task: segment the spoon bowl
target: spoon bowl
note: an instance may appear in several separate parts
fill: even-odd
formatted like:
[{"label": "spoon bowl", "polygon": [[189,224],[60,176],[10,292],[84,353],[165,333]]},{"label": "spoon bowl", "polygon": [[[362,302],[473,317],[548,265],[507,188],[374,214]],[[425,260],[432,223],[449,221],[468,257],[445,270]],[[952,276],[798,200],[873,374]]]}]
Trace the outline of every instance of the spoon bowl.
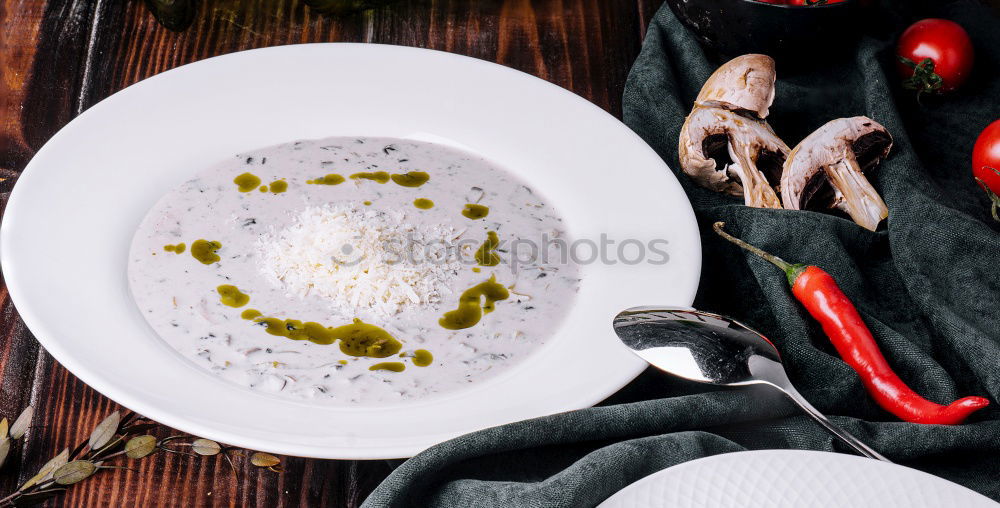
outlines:
[{"label": "spoon bowl", "polygon": [[759,367],[764,363],[781,363],[780,356],[776,348],[765,337],[736,321],[701,311],[639,307],[621,312],[614,321],[615,330],[621,340],[636,354],[651,364],[676,376],[693,381],[724,386],[742,386],[766,382],[753,374],[752,367]]},{"label": "spoon bowl", "polygon": [[653,307],[634,307],[619,313],[612,323],[617,335],[630,350],[653,366],[663,371],[688,380],[714,385],[734,387],[764,384],[780,390],[827,430],[864,456],[888,462],[886,458],[831,422],[798,393],[787,377],[777,348],[762,334],[739,322],[720,315],[695,310]]}]

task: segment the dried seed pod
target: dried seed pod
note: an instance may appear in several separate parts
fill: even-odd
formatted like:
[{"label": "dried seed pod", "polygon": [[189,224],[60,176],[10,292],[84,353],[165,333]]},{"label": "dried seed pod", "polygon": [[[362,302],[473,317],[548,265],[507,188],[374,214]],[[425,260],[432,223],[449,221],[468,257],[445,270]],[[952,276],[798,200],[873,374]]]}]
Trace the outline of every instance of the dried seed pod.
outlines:
[{"label": "dried seed pod", "polygon": [[115,436],[121,421],[119,412],[115,411],[97,425],[91,434],[88,443],[91,450],[99,450],[109,443]]},{"label": "dried seed pod", "polygon": [[252,465],[259,467],[272,467],[280,464],[280,459],[273,455],[262,452],[255,452],[250,459]]},{"label": "dried seed pod", "polygon": [[53,474],[53,480],[60,485],[71,485],[79,482],[89,477],[97,470],[97,466],[93,462],[85,460],[76,460],[65,464],[57,469]]},{"label": "dried seed pod", "polygon": [[10,427],[9,432],[12,439],[20,439],[26,432],[30,425],[33,416],[34,410],[33,406],[29,406],[24,409],[20,415],[16,418],[14,422]]},{"label": "dried seed pod", "polygon": [[150,454],[155,450],[157,442],[155,436],[145,435],[134,437],[125,444],[125,453],[129,458],[136,459],[142,458]]},{"label": "dried seed pod", "polygon": [[221,447],[217,442],[206,439],[196,439],[192,444],[192,448],[195,453],[205,456],[213,456],[217,454],[221,451]]}]

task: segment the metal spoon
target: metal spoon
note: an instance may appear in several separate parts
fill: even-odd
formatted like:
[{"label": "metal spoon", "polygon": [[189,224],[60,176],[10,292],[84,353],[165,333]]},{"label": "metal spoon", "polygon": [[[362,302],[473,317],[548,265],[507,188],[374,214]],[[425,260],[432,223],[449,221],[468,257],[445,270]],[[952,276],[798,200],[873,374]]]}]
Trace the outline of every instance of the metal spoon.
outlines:
[{"label": "metal spoon", "polygon": [[702,383],[725,386],[769,385],[780,390],[827,430],[862,455],[883,461],[891,462],[855,437],[832,423],[797,392],[787,377],[777,350],[763,335],[738,322],[722,316],[695,310],[636,307],[620,312],[613,321],[615,331],[624,344],[640,357],[661,370],[679,377]]}]

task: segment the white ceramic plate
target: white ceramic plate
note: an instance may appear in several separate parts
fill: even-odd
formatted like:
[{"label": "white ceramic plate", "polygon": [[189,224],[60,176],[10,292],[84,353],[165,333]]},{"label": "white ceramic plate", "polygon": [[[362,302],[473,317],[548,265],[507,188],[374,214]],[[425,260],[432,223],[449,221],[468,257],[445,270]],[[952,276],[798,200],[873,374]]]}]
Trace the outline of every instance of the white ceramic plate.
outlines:
[{"label": "white ceramic plate", "polygon": [[[118,403],[179,430],[239,446],[285,454],[325,458],[389,458],[410,456],[431,445],[477,429],[591,405],[616,391],[641,371],[643,362],[619,346],[610,326],[613,315],[621,309],[642,304],[691,304],[700,272],[700,244],[693,213],[681,188],[661,159],[622,123],[583,99],[534,77],[491,63],[435,51],[379,45],[317,44],[268,48],[212,58],[166,72],[121,91],[85,112],[55,135],[31,161],[13,191],[0,232],[0,259],[13,301],[25,322],[46,349],[79,378]],[[199,170],[240,151],[295,140],[339,135],[390,136],[451,143],[490,158],[536,187],[567,220],[570,234],[576,239],[667,239],[670,261],[665,265],[584,265],[581,293],[561,330],[540,351],[508,372],[468,389],[425,401],[380,408],[328,408],[261,395],[222,381],[181,358],[147,326],[128,294],[125,261],[133,231],[154,201]]]},{"label": "white ceramic plate", "polygon": [[723,454],[687,462],[663,470],[639,480],[607,499],[599,508],[857,508],[940,508],[944,507],[995,508],[1000,505],[967,488],[921,471],[857,456],[825,452],[794,450],[768,450]]}]

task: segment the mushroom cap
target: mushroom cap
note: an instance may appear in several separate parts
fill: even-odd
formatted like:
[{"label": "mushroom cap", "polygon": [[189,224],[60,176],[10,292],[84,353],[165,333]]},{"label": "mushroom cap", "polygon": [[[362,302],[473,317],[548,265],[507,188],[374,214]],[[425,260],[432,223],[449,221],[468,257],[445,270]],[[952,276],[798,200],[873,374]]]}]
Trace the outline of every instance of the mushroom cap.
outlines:
[{"label": "mushroom cap", "polygon": [[791,152],[785,161],[781,180],[782,203],[786,209],[803,209],[813,196],[817,194],[826,183],[824,167],[848,160],[856,161],[857,166],[863,172],[870,170],[886,157],[892,147],[892,137],[881,124],[865,116],[833,119],[802,140]]},{"label": "mushroom cap", "polygon": [[761,54],[747,54],[735,58],[720,66],[706,81],[696,99],[695,105],[719,107],[731,110],[746,110],[762,119],[768,117],[768,110],[774,99],[775,87],[775,62],[771,57]]},{"label": "mushroom cap", "polygon": [[734,144],[753,147],[758,165],[765,160],[773,160],[774,172],[770,177],[776,180],[781,165],[790,151],[788,146],[774,133],[766,122],[748,118],[729,110],[696,105],[682,127],[679,143],[679,158],[682,170],[702,186],[718,192],[725,192],[735,196],[743,196],[743,186],[726,171],[726,166],[732,163],[727,151],[727,145]]}]

